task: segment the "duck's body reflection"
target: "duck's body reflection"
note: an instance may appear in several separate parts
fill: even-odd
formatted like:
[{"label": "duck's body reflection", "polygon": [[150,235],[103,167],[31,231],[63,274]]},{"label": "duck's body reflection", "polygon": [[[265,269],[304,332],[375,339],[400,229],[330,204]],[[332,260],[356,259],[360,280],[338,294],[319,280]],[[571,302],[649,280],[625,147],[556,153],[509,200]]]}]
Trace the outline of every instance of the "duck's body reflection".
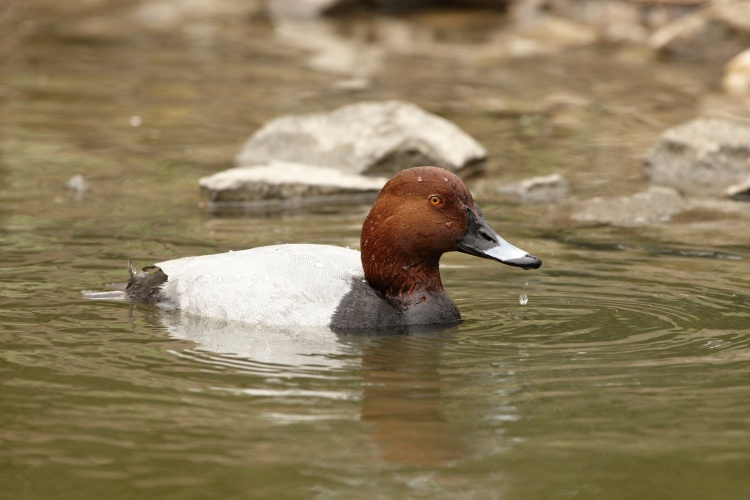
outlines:
[{"label": "duck's body reflection", "polygon": [[455,329],[394,335],[337,334],[325,329],[311,330],[255,330],[241,323],[224,322],[178,313],[159,314],[159,320],[172,337],[195,342],[201,350],[284,367],[291,375],[303,368],[307,375],[311,369],[324,370],[327,375],[333,370],[361,370],[363,391],[360,415],[363,422],[368,424],[381,459],[395,463],[418,465],[438,464],[458,460],[468,455],[468,448],[463,440],[460,424],[445,417],[445,399],[441,393],[442,383],[440,371],[441,351]]},{"label": "duck's body reflection", "polygon": [[450,334],[445,332],[433,334],[420,333],[415,336],[400,336],[382,337],[364,347],[362,351],[362,362],[364,385],[361,415],[363,421],[372,425],[373,439],[378,445],[382,458],[390,462],[420,465],[436,464],[459,459],[466,455],[467,450],[458,427],[447,419],[444,413],[444,399],[441,393],[440,352],[446,340],[441,336]]}]

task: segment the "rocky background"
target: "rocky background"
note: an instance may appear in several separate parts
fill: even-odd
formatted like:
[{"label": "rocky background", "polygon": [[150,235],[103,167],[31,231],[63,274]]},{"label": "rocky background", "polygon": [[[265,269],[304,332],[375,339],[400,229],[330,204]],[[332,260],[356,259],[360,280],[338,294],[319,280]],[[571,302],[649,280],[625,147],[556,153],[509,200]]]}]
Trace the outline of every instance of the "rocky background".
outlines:
[{"label": "rocky background", "polygon": [[[257,130],[247,130],[248,139],[235,154],[233,169],[202,177],[199,184],[207,211],[269,212],[315,205],[368,202],[393,171],[413,165],[434,164],[456,171],[468,179],[477,196],[496,197],[519,203],[549,205],[548,224],[606,224],[627,226],[718,219],[747,222],[750,196],[750,1],[728,0],[299,0],[85,0],[62,2],[55,0],[8,0],[0,18],[0,56],[6,69],[24,63],[21,48],[25,40],[51,36],[70,42],[107,44],[139,36],[180,36],[197,45],[232,32],[239,33],[254,23],[272,23],[277,36],[292,48],[309,51],[308,66],[340,76],[333,85],[339,92],[350,92],[349,104],[317,113],[290,113],[267,119]],[[502,64],[541,56],[550,57],[593,44],[629,47],[641,57],[722,65],[723,73],[712,76],[721,85],[718,92],[705,97],[694,120],[665,129],[642,154],[642,177],[639,190],[617,196],[590,197],[561,171],[500,182],[491,175],[482,175],[492,158],[483,144],[440,115],[444,110],[424,110],[405,99],[376,101],[360,98],[387,64],[385,54],[439,53]],[[499,96],[476,98],[481,109],[497,115],[541,116],[557,127],[565,127],[572,111],[587,105],[575,96],[561,95],[533,105],[510,102]],[[468,53],[463,41],[451,40],[451,23],[469,14],[479,29]],[[89,188],[84,177],[69,180],[69,187],[80,194]],[[325,23],[325,19],[351,20],[349,32]],[[12,85],[2,85],[0,97],[10,102],[15,96]],[[427,29],[419,20],[434,15]],[[483,22],[482,12],[492,13]]]}]

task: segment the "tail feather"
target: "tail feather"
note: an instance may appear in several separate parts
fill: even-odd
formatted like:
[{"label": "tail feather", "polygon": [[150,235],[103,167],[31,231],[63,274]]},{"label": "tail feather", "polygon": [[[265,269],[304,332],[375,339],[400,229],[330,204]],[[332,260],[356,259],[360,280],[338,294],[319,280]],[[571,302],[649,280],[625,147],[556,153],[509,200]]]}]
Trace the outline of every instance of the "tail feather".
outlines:
[{"label": "tail feather", "polygon": [[116,289],[115,291],[92,291],[88,290],[80,292],[84,298],[91,300],[103,300],[126,301],[138,303],[155,304],[159,299],[159,293],[163,284],[167,281],[168,277],[161,269],[153,265],[145,267],[140,271],[137,272],[130,259],[128,259],[128,270],[129,278],[127,283],[114,283],[106,286]]},{"label": "tail feather", "polygon": [[159,293],[163,284],[167,281],[168,277],[159,267],[152,265],[144,267],[141,271],[137,273],[130,259],[128,263],[130,277],[125,290],[128,299],[134,302],[152,304],[156,303],[159,298]]}]

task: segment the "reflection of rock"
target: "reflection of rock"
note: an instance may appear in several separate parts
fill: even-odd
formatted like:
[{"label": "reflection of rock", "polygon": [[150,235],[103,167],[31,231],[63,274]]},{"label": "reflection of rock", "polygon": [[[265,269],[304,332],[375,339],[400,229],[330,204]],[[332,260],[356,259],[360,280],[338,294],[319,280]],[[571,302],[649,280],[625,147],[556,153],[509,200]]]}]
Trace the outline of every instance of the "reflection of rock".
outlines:
[{"label": "reflection of rock", "polygon": [[651,46],[662,54],[673,57],[704,60],[728,59],[746,48],[750,41],[750,2],[728,2],[712,2],[705,8],[678,18],[665,26],[653,34],[650,41]]},{"label": "reflection of rock", "polygon": [[209,39],[216,35],[218,26],[236,24],[261,11],[261,2],[251,0],[146,0],[138,2],[106,2],[100,1],[62,2],[47,0],[42,10],[57,18],[50,26],[53,32],[59,36],[81,39],[106,39],[129,38],[140,33],[182,33],[194,39]]},{"label": "reflection of rock", "polygon": [[333,167],[351,174],[372,173],[392,173],[411,166],[432,165],[454,170],[482,168],[487,152],[478,142],[463,132],[454,124],[440,117],[426,112],[412,104],[399,101],[357,103],[339,108],[331,112],[280,117],[265,125],[246,142],[236,157],[237,164],[241,166],[257,165],[277,160]]},{"label": "reflection of rock", "polygon": [[258,5],[244,0],[152,0],[141,3],[134,7],[131,15],[132,19],[145,28],[161,31],[170,31],[182,28],[189,23],[197,23],[211,20],[230,19],[249,15],[259,9]]},{"label": "reflection of rock", "polygon": [[331,8],[337,7],[341,0],[266,0],[265,5],[270,14],[275,18],[310,18],[322,15]]},{"label": "reflection of rock", "polygon": [[658,142],[648,154],[645,162],[647,175],[654,184],[674,187],[683,192],[705,196],[713,195],[722,196],[727,188],[731,185],[744,180],[750,175],[750,128],[731,121],[714,119],[698,119],[665,131]]},{"label": "reflection of rock", "polygon": [[598,197],[577,202],[570,218],[575,222],[585,224],[609,224],[621,226],[631,226],[656,223],[669,221],[673,216],[681,212],[687,208],[687,203],[674,188],[652,187],[647,191],[630,196],[616,197]]},{"label": "reflection of rock", "polygon": [[322,206],[372,202],[387,179],[368,177],[343,173],[337,169],[277,161],[273,161],[266,165],[254,167],[240,167],[220,172],[200,179],[199,183],[204,201],[209,212],[265,212]]},{"label": "reflection of rock", "polygon": [[551,174],[553,175],[536,177],[524,180],[520,182],[499,188],[499,192],[509,195],[519,200],[524,203],[543,204],[559,201],[568,196],[570,189],[570,184],[568,180],[560,174]]},{"label": "reflection of rock", "polygon": [[270,9],[299,17],[351,11],[355,12],[364,8],[369,9],[376,8],[380,11],[393,14],[402,13],[423,9],[446,8],[476,8],[505,10],[508,0],[267,0]]},{"label": "reflection of rock", "polygon": [[556,17],[543,16],[530,21],[513,25],[505,29],[497,31],[491,42],[475,49],[478,56],[486,58],[527,57],[545,54],[554,54],[568,48],[590,45],[597,40],[596,31],[582,24]]},{"label": "reflection of rock", "polygon": [[276,16],[274,20],[274,29],[277,36],[284,44],[312,54],[307,61],[308,65],[317,70],[358,79],[365,83],[360,86],[364,88],[372,76],[381,70],[385,53],[383,48],[371,40],[367,26],[357,21],[352,21],[352,28],[350,36],[345,36],[339,32],[335,24],[323,19],[299,19],[294,17]]}]

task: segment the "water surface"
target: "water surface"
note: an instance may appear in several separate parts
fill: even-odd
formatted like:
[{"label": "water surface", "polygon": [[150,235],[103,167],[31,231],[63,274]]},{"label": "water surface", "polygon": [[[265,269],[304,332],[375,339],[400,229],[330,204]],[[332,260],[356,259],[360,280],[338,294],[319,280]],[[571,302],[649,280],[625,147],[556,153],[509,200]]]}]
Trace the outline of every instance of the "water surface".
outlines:
[{"label": "water surface", "polygon": [[[750,488],[750,309],[747,237],[729,224],[668,224],[634,229],[549,227],[542,207],[520,207],[486,195],[479,201],[488,220],[506,239],[544,259],[540,271],[522,271],[460,254],[443,259],[443,281],[466,319],[460,326],[440,332],[398,336],[308,335],[293,331],[232,336],[145,308],[82,300],[78,292],[125,278],[127,257],[141,264],[183,256],[277,243],[308,242],[356,247],[366,206],[340,212],[248,218],[212,218],[201,212],[196,179],[229,164],[238,145],[262,122],[281,113],[322,110],[358,100],[396,97],[412,100],[457,122],[491,150],[491,177],[504,180],[560,171],[573,178],[575,189],[592,194],[619,194],[639,186],[639,157],[662,128],[693,116],[698,95],[711,89],[706,67],[643,60],[617,48],[587,49],[553,57],[460,64],[439,54],[394,55],[364,90],[340,90],[337,76],[307,67],[304,51],[283,44],[269,25],[256,23],[245,33],[227,33],[207,46],[171,37],[137,37],[103,43],[42,37],[25,40],[8,81],[0,176],[0,388],[0,478],[7,498],[621,498],[742,499]],[[538,102],[561,95],[585,96],[585,102],[565,112],[539,111]],[[491,113],[484,104],[493,98],[516,100],[526,113]],[[82,173],[93,187],[79,200],[64,188],[66,179]]]}]

